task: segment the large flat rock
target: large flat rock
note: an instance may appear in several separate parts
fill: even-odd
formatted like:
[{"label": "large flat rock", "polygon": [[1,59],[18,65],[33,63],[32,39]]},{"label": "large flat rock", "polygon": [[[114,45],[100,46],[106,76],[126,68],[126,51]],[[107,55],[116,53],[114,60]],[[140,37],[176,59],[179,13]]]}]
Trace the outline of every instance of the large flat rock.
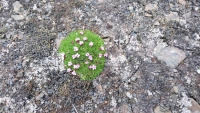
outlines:
[{"label": "large flat rock", "polygon": [[172,67],[170,68],[174,68],[178,66],[180,62],[186,58],[185,52],[177,48],[173,47],[164,47],[167,45],[160,44],[158,45],[154,48],[154,53],[156,57],[160,60],[165,62],[167,66]]}]

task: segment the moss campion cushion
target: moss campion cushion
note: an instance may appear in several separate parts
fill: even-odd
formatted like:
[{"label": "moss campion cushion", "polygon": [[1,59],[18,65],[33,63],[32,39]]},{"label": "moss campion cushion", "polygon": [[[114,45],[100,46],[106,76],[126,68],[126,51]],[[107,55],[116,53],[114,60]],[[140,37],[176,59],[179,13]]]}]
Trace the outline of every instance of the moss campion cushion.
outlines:
[{"label": "moss campion cushion", "polygon": [[65,53],[64,60],[64,64],[67,70],[67,72],[71,74],[71,75],[78,76],[82,79],[80,80],[92,80],[98,76],[103,70],[105,63],[106,58],[108,55],[106,52],[104,45],[104,40],[98,35],[94,33],[89,30],[78,30],[71,32],[61,43],[61,44],[59,48],[59,53]]}]

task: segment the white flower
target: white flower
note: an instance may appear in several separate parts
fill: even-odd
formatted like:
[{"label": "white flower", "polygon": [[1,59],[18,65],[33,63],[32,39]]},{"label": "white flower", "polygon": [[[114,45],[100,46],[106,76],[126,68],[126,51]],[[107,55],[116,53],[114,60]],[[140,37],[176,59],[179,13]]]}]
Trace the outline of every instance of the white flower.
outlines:
[{"label": "white flower", "polygon": [[76,75],[76,72],[74,71],[73,70],[72,75]]},{"label": "white flower", "polygon": [[80,31],[80,34],[83,35],[83,31]]},{"label": "white flower", "polygon": [[89,55],[88,58],[90,60],[92,60],[93,59],[91,55]]},{"label": "white flower", "polygon": [[96,68],[96,66],[94,65],[92,65],[92,69],[95,70]]},{"label": "white flower", "polygon": [[78,58],[81,56],[79,55],[81,54],[77,53],[74,55]]},{"label": "white flower", "polygon": [[67,70],[67,72],[71,72],[72,71],[69,67]]},{"label": "white flower", "polygon": [[90,69],[95,70],[96,68],[97,67],[93,64],[92,66],[89,66]]},{"label": "white flower", "polygon": [[99,52],[99,58],[103,57],[102,56],[101,52],[100,54]]},{"label": "white flower", "polygon": [[101,45],[100,50],[104,50],[104,47],[102,46]]},{"label": "white flower", "polygon": [[89,64],[89,62],[87,61],[85,61],[85,64]]},{"label": "white flower", "polygon": [[71,66],[72,64],[72,62],[68,62],[68,66]]},{"label": "white flower", "polygon": [[91,48],[93,46],[93,42],[90,42],[89,45]]},{"label": "white flower", "polygon": [[74,51],[78,51],[78,47],[74,47]]},{"label": "white flower", "polygon": [[81,41],[80,40],[79,45],[83,45],[83,43],[85,42]]},{"label": "white flower", "polygon": [[76,57],[76,55],[72,55],[72,58],[75,59]]},{"label": "white flower", "polygon": [[88,56],[91,54],[87,53],[84,55]]},{"label": "white flower", "polygon": [[77,69],[81,66],[78,64],[76,65],[74,65],[74,69]]},{"label": "white flower", "polygon": [[105,52],[104,57],[108,57],[108,54],[106,53]]},{"label": "white flower", "polygon": [[80,41],[80,38],[76,38],[75,41],[78,42]]},{"label": "white flower", "polygon": [[86,41],[88,39],[85,37],[83,37],[83,40]]}]

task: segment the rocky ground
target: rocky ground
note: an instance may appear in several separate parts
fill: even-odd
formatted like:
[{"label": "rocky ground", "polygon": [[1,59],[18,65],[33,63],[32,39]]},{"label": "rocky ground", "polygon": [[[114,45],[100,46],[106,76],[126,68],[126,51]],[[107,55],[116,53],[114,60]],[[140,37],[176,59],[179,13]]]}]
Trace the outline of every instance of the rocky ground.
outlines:
[{"label": "rocky ground", "polygon": [[[0,105],[0,113],[200,113],[200,28],[200,0],[18,0],[1,0],[0,3]],[[58,54],[57,49],[61,40],[65,37],[72,31],[77,29],[89,29],[98,34],[104,39],[109,55],[104,70],[101,75],[91,82],[81,81],[77,76],[69,75],[64,68],[62,55]]]}]

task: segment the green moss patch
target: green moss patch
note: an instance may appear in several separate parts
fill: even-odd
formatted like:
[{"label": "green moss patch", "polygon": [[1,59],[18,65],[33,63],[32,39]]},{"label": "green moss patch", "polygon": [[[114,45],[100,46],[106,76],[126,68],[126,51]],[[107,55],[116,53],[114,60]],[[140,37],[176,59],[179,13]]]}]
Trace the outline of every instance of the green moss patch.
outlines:
[{"label": "green moss patch", "polygon": [[71,32],[61,43],[60,47],[59,48],[59,53],[65,53],[64,64],[67,70],[67,72],[71,74],[76,76],[77,74],[81,79],[82,80],[92,80],[98,76],[103,70],[105,64],[105,60],[108,54],[107,54],[104,46],[104,42],[102,38],[89,30],[78,30]]}]

